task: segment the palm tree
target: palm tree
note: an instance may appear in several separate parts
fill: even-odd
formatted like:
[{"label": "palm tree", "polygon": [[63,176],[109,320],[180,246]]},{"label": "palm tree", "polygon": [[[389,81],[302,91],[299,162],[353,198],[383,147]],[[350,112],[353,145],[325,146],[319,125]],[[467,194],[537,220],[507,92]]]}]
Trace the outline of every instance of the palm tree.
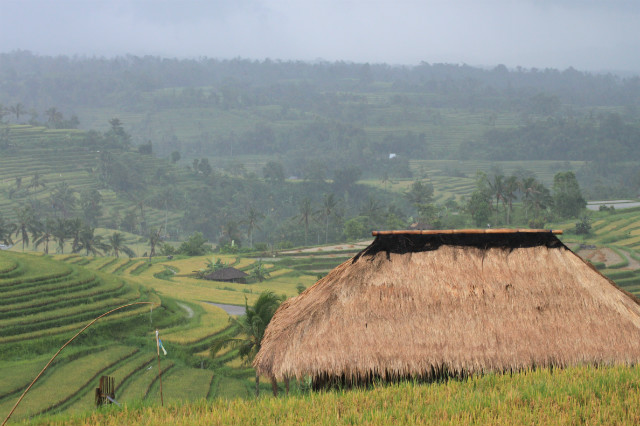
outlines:
[{"label": "palm tree", "polygon": [[159,229],[152,229],[149,234],[149,242],[150,246],[149,257],[149,261],[151,261],[151,258],[156,255],[156,247],[161,241],[162,237]]},{"label": "palm tree", "polygon": [[42,228],[42,232],[39,234],[38,239],[34,238],[34,245],[37,250],[39,245],[44,244],[44,253],[47,255],[49,252],[49,243],[53,238],[53,231],[55,228],[55,223],[51,218],[47,218],[44,223]]},{"label": "palm tree", "polygon": [[534,176],[523,177],[519,182],[519,190],[521,194],[525,216],[525,219],[528,219],[529,208],[531,207],[531,202],[533,195],[536,190],[537,182]]},{"label": "palm tree", "polygon": [[46,186],[44,181],[41,177],[40,173],[36,172],[32,178],[27,188],[29,189],[33,188],[37,190],[40,186],[44,187]]},{"label": "palm tree", "polygon": [[66,224],[68,234],[68,237],[72,239],[72,252],[75,253],[79,251],[81,233],[84,227],[84,225],[81,219],[76,217],[76,218],[68,220]]},{"label": "palm tree", "polygon": [[492,182],[488,177],[487,181],[492,193],[496,200],[496,219],[495,223],[497,226],[498,222],[499,204],[501,200],[504,200],[504,175],[495,175]]},{"label": "palm tree", "polygon": [[246,219],[242,223],[247,224],[247,236],[249,240],[249,247],[252,248],[252,238],[253,230],[256,229],[261,230],[260,225],[259,227],[258,222],[266,216],[258,211],[253,207],[251,207],[248,213]]},{"label": "palm tree", "polygon": [[338,202],[335,198],[334,193],[324,194],[323,204],[321,209],[317,213],[325,222],[325,244],[328,242],[328,237],[329,217],[335,213],[335,209],[337,208]]},{"label": "palm tree", "polygon": [[5,108],[1,103],[0,105],[0,124],[2,123],[5,116],[9,114],[9,110]]},{"label": "palm tree", "polygon": [[69,221],[63,218],[57,218],[53,226],[52,233],[53,240],[58,243],[57,251],[64,255],[64,246],[65,242],[69,236]]},{"label": "palm tree", "polygon": [[125,239],[123,235],[119,232],[115,232],[109,236],[107,242],[115,256],[117,259],[119,256],[119,251],[124,253],[131,258],[131,257],[135,257],[134,251],[125,244]]},{"label": "palm tree", "polygon": [[50,128],[57,128],[60,122],[62,122],[63,118],[63,114],[54,107],[52,107],[45,111],[45,115],[46,113],[48,119],[47,123]]},{"label": "palm tree", "polygon": [[362,215],[368,217],[370,225],[375,226],[378,222],[380,218],[381,214],[383,210],[383,205],[375,198],[370,196],[367,201],[362,207],[360,213]]},{"label": "palm tree", "polygon": [[213,257],[211,260],[206,260],[205,268],[195,271],[198,278],[203,278],[207,275],[211,274],[211,273],[226,267],[228,265],[219,258],[216,261]]},{"label": "palm tree", "polygon": [[123,252],[131,258],[136,256],[132,249],[125,245],[125,241],[124,237],[121,233],[117,232],[113,232],[107,239],[107,243],[116,258],[118,258],[120,252]]},{"label": "palm tree", "polygon": [[102,242],[102,237],[98,235],[95,235],[95,228],[88,226],[83,226],[79,236],[79,244],[76,252],[81,250],[85,250],[87,257],[90,254],[96,255],[101,254],[109,249],[108,245]]},{"label": "palm tree", "polygon": [[15,104],[17,105],[12,106],[9,108],[9,112],[10,112],[16,116],[16,122],[19,122],[19,117],[25,113],[26,111],[24,105],[20,103]]},{"label": "palm tree", "polygon": [[[262,292],[253,305],[249,308],[245,298],[245,305],[246,313],[238,318],[230,317],[229,321],[231,322],[233,331],[230,337],[222,338],[214,342],[210,350],[211,357],[215,357],[218,351],[225,347],[229,346],[233,349],[238,349],[238,354],[243,358],[245,365],[249,365],[260,350],[261,344],[265,331],[275,312],[284,299],[276,295],[272,291]],[[259,376],[256,372],[256,396],[259,396]]]},{"label": "palm tree", "polygon": [[33,236],[38,234],[39,224],[35,217],[33,210],[29,205],[21,209],[16,209],[17,222],[15,230],[15,237],[21,237],[22,243],[22,250],[24,253],[25,243],[28,247],[30,241],[29,234],[30,232]]},{"label": "palm tree", "polygon": [[516,197],[516,192],[518,189],[518,180],[516,176],[512,175],[507,178],[504,182],[503,191],[503,204],[505,205],[506,215],[506,222],[508,226],[510,223],[510,219],[511,213],[513,209],[513,201]]},{"label": "palm tree", "polygon": [[250,277],[262,282],[266,279],[270,278],[270,274],[262,263],[261,261],[258,261],[251,271]]},{"label": "palm tree", "polygon": [[61,212],[63,218],[69,217],[71,211],[76,207],[77,200],[74,194],[76,191],[69,186],[67,182],[62,182],[61,184],[57,185],[51,193],[49,199],[54,212]]},{"label": "palm tree", "polygon": [[12,235],[15,231],[16,226],[13,223],[5,222],[4,218],[0,216],[0,240],[3,244],[8,246],[13,244]]},{"label": "palm tree", "polygon": [[553,199],[549,190],[542,183],[538,182],[534,189],[530,202],[532,207],[534,211],[535,217],[539,216],[541,211],[546,209],[552,205]]},{"label": "palm tree", "polygon": [[307,244],[308,231],[311,220],[313,216],[313,210],[311,204],[311,200],[306,196],[302,201],[300,206],[299,213],[299,223],[304,223],[305,233],[305,247]]}]

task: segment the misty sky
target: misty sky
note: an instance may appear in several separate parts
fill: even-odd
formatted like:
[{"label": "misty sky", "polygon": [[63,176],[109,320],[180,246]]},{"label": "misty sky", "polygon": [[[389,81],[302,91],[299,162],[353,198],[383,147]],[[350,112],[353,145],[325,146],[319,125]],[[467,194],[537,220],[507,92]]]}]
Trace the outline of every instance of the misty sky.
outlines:
[{"label": "misty sky", "polygon": [[640,0],[360,0],[172,0],[0,0],[0,51],[29,50],[36,54],[57,55],[111,56],[129,54],[187,58],[191,57],[271,59],[312,61],[317,59],[414,65],[422,62],[464,63],[475,66],[548,67],[564,69],[570,66],[582,70],[640,71]]}]

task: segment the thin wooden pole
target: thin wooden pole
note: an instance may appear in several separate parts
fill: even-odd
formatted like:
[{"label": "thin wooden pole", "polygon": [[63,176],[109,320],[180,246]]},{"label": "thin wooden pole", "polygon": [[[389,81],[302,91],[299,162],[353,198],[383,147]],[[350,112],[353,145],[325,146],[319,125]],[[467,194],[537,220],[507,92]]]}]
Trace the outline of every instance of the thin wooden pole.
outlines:
[{"label": "thin wooden pole", "polygon": [[162,373],[160,361],[160,354],[159,356],[160,351],[159,338],[159,332],[156,328],[156,335],[157,351],[157,355],[159,374],[159,384],[160,390],[161,406],[163,406],[163,397],[162,378]]},{"label": "thin wooden pole", "polygon": [[79,331],[68,341],[62,346],[50,360],[26,389],[15,404],[3,422],[1,426],[5,426],[17,407],[27,393],[59,354],[59,353],[77,337],[88,328],[101,318],[121,309],[134,305],[147,304],[153,305],[153,302],[133,302],[135,303],[126,304],[111,310],[99,316],[93,320],[84,327]]}]

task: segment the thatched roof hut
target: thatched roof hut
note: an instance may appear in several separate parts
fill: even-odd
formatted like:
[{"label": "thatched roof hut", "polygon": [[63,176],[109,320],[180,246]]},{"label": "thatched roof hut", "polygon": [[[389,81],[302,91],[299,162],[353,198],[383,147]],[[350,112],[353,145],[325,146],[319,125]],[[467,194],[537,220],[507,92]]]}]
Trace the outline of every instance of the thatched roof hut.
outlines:
[{"label": "thatched roof hut", "polygon": [[640,358],[640,305],[638,299],[622,290],[570,250],[549,230],[461,230],[457,231],[401,231],[379,232],[374,242],[352,259],[342,264],[300,295],[283,303],[268,326],[254,365],[258,373],[277,379],[311,376],[318,383],[336,380],[348,383],[367,381],[374,377],[385,379],[412,377],[429,379],[443,375],[460,375],[524,369],[537,366],[561,366],[586,363],[637,363]]},{"label": "thatched roof hut", "polygon": [[226,282],[241,283],[245,283],[246,279],[249,275],[244,272],[239,270],[232,267],[226,267],[217,270],[203,277],[208,280]]}]

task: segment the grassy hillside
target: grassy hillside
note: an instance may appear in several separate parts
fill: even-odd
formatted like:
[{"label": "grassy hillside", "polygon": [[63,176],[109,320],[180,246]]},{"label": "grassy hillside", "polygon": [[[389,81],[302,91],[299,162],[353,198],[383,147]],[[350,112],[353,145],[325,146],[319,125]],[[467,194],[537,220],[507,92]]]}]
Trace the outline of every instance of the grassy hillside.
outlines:
[{"label": "grassy hillside", "polygon": [[209,402],[176,403],[164,408],[157,406],[130,407],[74,416],[43,417],[28,423],[35,425],[85,425],[90,424],[113,425],[129,424],[142,425],[274,425],[322,424],[327,425],[361,424],[366,425],[417,425],[486,425],[509,424],[552,425],[580,424],[601,425],[634,425],[640,420],[640,389],[637,384],[640,379],[640,367],[574,367],[561,370],[545,369],[514,374],[497,375],[491,374],[462,381],[452,380],[443,383],[423,384],[405,383],[375,386],[371,389],[298,394],[276,399],[269,397],[245,400],[233,400],[219,399]]},{"label": "grassy hillside", "polygon": [[[178,259],[154,258],[152,264],[146,259],[88,257],[72,254],[49,256],[0,251],[0,378],[0,413],[6,414],[26,387],[62,343],[93,318],[114,307],[137,300],[150,300],[163,305],[152,310],[145,306],[109,316],[88,330],[65,351],[29,393],[14,416],[18,420],[36,414],[61,411],[76,412],[90,409],[93,405],[93,392],[101,375],[115,376],[117,398],[120,402],[155,401],[159,399],[153,332],[157,327],[170,355],[162,359],[164,396],[166,401],[185,399],[246,397],[254,393],[253,371],[241,363],[234,351],[223,351],[215,361],[209,358],[208,349],[213,341],[228,331],[228,315],[210,302],[244,306],[245,302],[252,303],[262,291],[270,290],[288,297],[297,294],[299,286],[307,287],[315,282],[318,274],[339,264],[346,255],[328,254],[313,260],[306,256],[295,256],[279,265],[280,259],[264,264],[271,276],[264,281],[247,284],[212,282],[193,278],[193,271],[204,268],[211,256]],[[226,263],[249,273],[258,260],[226,255],[216,257]],[[262,392],[269,392],[270,386],[265,377]],[[314,272],[306,273],[302,270],[307,267]],[[58,387],[64,388],[61,392],[53,391]]]}]

